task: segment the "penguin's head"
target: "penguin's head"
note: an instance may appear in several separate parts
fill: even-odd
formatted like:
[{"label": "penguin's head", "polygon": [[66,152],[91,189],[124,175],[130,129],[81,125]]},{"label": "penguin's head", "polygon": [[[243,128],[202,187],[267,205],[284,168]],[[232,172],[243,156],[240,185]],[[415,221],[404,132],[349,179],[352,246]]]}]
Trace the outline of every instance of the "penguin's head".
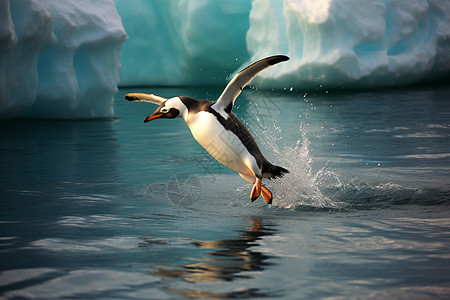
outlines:
[{"label": "penguin's head", "polygon": [[158,118],[171,118],[181,117],[186,120],[186,117],[188,113],[188,110],[179,97],[170,98],[170,99],[165,98],[151,94],[139,93],[130,93],[125,95],[125,99],[129,101],[148,102],[159,105],[157,109],[149,116],[144,119],[144,122],[148,122]]},{"label": "penguin's head", "polygon": [[153,120],[159,118],[167,118],[172,119],[178,117],[183,117],[187,109],[185,105],[183,103],[178,97],[174,97],[174,98],[169,99],[160,104],[158,108],[149,116],[147,116],[144,120],[145,123]]}]

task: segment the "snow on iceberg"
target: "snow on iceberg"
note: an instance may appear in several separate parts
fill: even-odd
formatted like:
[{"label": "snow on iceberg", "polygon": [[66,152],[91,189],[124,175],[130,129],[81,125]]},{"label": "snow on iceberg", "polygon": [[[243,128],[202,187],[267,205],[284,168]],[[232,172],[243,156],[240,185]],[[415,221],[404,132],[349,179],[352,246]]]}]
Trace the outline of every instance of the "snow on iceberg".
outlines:
[{"label": "snow on iceberg", "polygon": [[81,0],[77,1],[65,0],[0,0],[0,117],[67,118],[80,118],[109,117],[113,115],[113,96],[117,89],[118,80],[120,49],[126,35],[119,15],[112,0],[97,1],[93,0]]},{"label": "snow on iceberg", "polygon": [[241,1],[237,0],[205,1],[174,0],[158,1],[135,0],[131,6],[127,0],[116,0],[119,13],[130,36],[122,51],[121,86],[142,85],[170,85],[225,84],[227,76],[252,62],[272,54],[285,54],[291,57],[290,62],[262,72],[253,83],[265,87],[294,87],[300,89],[330,88],[404,85],[416,82],[450,78],[450,1],[446,0],[268,0]]}]

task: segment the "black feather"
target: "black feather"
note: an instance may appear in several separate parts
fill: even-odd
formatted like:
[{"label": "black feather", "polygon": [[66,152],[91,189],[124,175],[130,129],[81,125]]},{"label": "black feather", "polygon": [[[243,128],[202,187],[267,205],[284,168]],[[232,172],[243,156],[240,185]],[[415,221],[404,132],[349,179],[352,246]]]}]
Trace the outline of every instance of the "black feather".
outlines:
[{"label": "black feather", "polygon": [[270,179],[282,178],[283,177],[285,173],[289,173],[290,172],[286,169],[282,167],[278,166],[276,166],[272,164],[266,160],[264,163],[263,161],[262,170],[263,177]]}]

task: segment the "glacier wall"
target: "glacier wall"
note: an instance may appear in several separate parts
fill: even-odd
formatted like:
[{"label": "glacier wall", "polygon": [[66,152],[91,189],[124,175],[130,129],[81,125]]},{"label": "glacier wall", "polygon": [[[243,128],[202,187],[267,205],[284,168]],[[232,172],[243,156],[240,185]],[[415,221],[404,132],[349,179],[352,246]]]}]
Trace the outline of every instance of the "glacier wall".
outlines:
[{"label": "glacier wall", "polygon": [[120,52],[121,46],[127,35],[122,25],[121,19],[112,0],[10,0],[0,0],[0,117],[60,118],[58,119],[108,117],[113,116],[113,95],[117,91]]},{"label": "glacier wall", "polygon": [[251,8],[251,0],[219,0],[209,1],[175,0],[135,0],[131,2],[127,0],[116,0],[116,6],[123,20],[124,26],[129,34],[129,38],[123,46],[121,58],[122,68],[120,72],[121,86],[164,85],[182,85],[223,84],[226,76],[235,71],[249,56],[246,46],[246,34],[249,27],[249,12]]},{"label": "glacier wall", "polygon": [[450,70],[450,0],[281,0],[228,0],[206,1],[172,0],[134,0],[132,5],[127,0],[116,0],[116,4],[130,38],[124,45],[122,52],[121,86],[146,85],[173,85],[225,84],[230,75],[248,64],[266,56],[276,54],[286,54],[292,58],[289,62],[264,71],[252,83],[264,87],[308,89],[327,88],[353,88],[404,85],[418,82],[448,79]]}]

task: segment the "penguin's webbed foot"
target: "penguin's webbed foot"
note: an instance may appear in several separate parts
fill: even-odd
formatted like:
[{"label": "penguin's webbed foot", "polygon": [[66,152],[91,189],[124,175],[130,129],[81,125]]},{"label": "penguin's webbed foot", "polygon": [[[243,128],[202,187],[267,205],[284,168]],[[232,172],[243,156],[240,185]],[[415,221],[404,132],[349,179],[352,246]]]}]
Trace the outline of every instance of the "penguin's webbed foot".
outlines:
[{"label": "penguin's webbed foot", "polygon": [[260,178],[256,178],[256,180],[253,186],[250,196],[252,202],[256,200],[261,194],[261,189],[262,183],[261,185],[262,179]]},{"label": "penguin's webbed foot", "polygon": [[272,201],[273,197],[271,192],[263,185],[261,185],[261,192],[264,199],[268,204],[272,204]]}]

